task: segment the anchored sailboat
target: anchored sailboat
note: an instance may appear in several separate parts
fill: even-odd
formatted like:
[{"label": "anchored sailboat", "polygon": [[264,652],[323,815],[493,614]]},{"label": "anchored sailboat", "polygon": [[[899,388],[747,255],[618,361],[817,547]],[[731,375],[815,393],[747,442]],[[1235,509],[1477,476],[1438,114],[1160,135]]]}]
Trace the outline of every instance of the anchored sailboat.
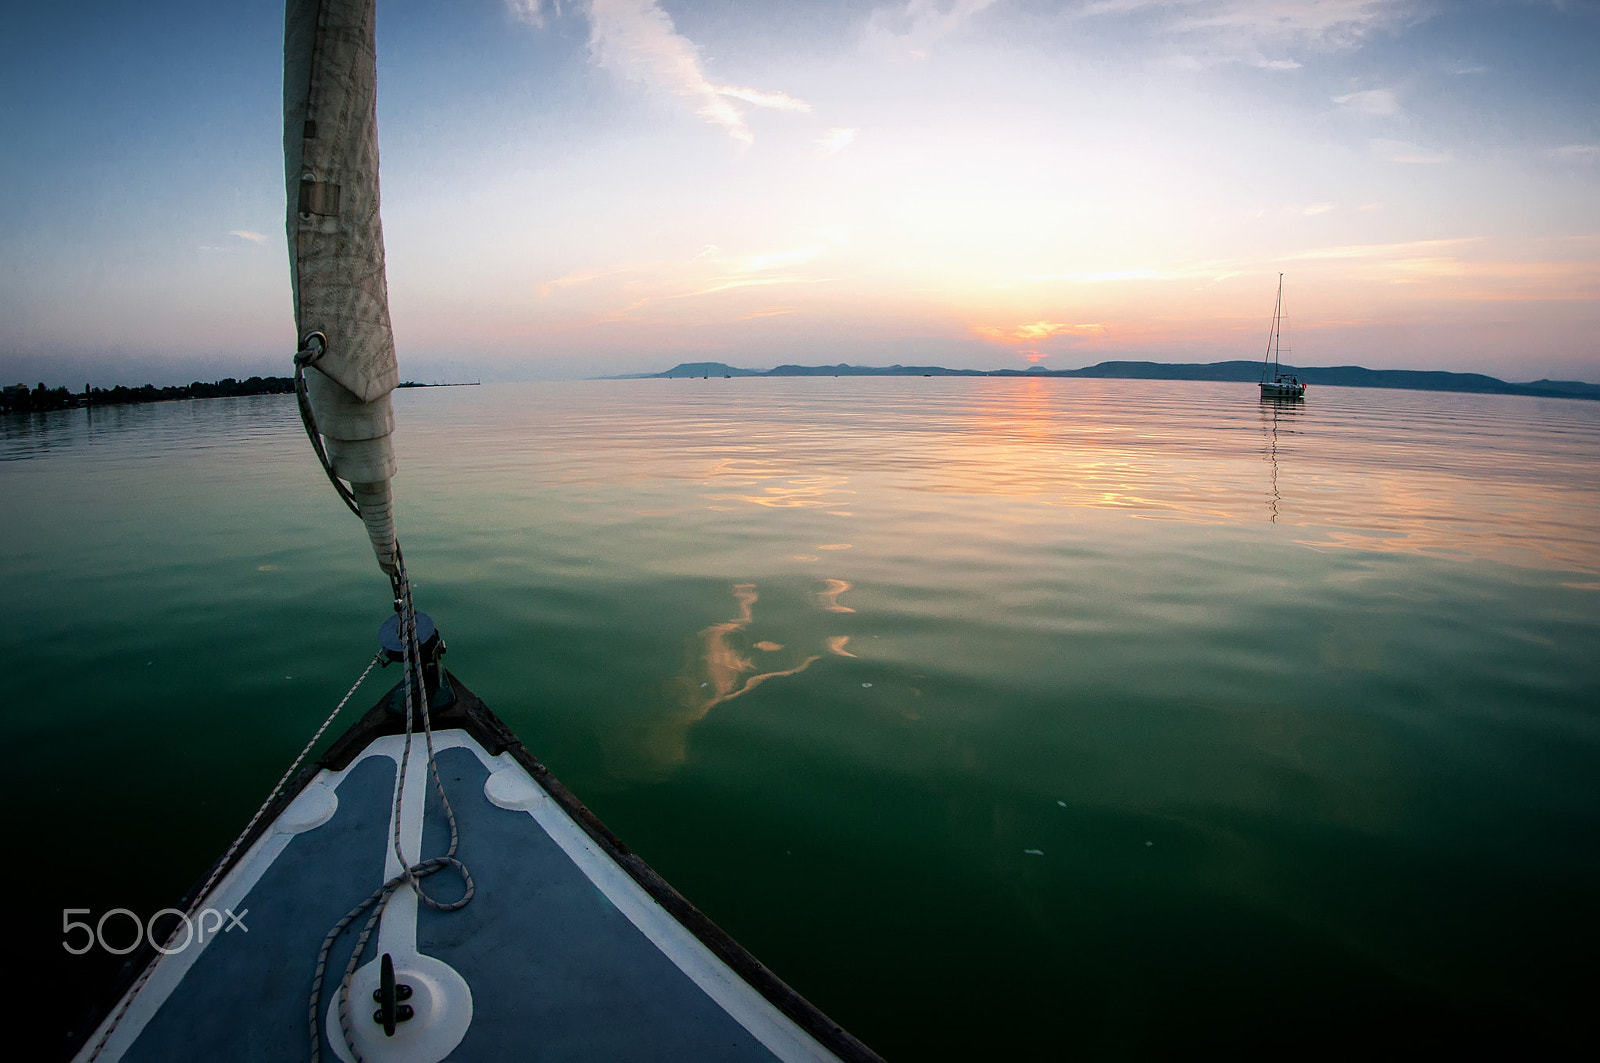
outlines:
[{"label": "anchored sailboat", "polygon": [[[298,401],[314,451],[345,504],[361,519],[393,591],[394,614],[379,628],[380,651],[201,885],[153,924],[149,944],[125,967],[125,983],[74,1058],[79,1061],[298,1059],[417,1063],[524,1060],[874,1061],[879,1058],[772,974],[652,871],[546,770],[492,712],[440,663],[446,646],[429,617],[417,611],[394,523],[390,483],[395,470],[390,394],[399,380],[389,319],[379,207],[373,0],[289,0],[285,41],[285,148],[288,234],[299,346],[295,359]],[[308,768],[300,765],[377,663],[400,663],[404,678]],[[249,933],[221,933],[205,916],[219,912],[250,914]]]},{"label": "anchored sailboat", "polygon": [[1283,319],[1283,274],[1280,272],[1277,298],[1263,366],[1260,388],[1262,398],[1289,399],[1299,399],[1304,397],[1305,387],[1294,375],[1284,375],[1280,361]]}]

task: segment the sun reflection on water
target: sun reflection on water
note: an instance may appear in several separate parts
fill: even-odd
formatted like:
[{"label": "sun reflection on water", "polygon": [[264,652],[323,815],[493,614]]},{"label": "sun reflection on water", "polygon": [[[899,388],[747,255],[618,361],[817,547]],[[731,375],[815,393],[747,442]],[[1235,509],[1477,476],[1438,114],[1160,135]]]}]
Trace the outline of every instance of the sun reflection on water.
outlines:
[{"label": "sun reflection on water", "polygon": [[[1600,571],[1600,542],[1587,529],[1600,501],[1600,463],[1594,462],[1596,404],[1497,397],[1323,387],[1295,404],[1260,403],[1253,385],[1162,381],[1025,379],[971,382],[827,381],[836,393],[764,423],[763,455],[714,461],[702,498],[713,506],[837,509],[844,498],[881,515],[890,500],[921,495],[994,497],[1046,506],[1117,511],[1134,518],[1225,525],[1273,523],[1301,528],[1305,543]],[[811,543],[802,552],[807,559],[837,545]]]}]

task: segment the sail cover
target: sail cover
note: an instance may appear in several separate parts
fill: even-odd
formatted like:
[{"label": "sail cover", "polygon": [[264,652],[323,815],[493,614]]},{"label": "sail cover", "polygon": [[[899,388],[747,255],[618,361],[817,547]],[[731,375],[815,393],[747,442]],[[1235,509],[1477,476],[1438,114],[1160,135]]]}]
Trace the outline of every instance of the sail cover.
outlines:
[{"label": "sail cover", "polygon": [[375,103],[374,0],[288,0],[285,31],[284,138],[288,238],[296,324],[301,343],[318,331],[325,337],[325,353],[306,370],[307,390],[334,474],[351,485],[381,566],[393,576],[395,547],[390,482],[394,474],[392,392],[399,380],[387,300],[384,248],[379,210],[379,161]]}]

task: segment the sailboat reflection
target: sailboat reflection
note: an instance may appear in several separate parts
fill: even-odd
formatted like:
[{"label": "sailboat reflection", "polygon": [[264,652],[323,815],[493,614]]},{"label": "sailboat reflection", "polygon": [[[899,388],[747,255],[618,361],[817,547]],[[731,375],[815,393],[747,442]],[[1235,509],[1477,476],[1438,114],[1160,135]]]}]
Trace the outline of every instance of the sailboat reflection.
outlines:
[{"label": "sailboat reflection", "polygon": [[1298,398],[1284,398],[1263,394],[1260,401],[1264,442],[1263,454],[1270,467],[1270,489],[1268,503],[1271,523],[1277,523],[1279,516],[1279,509],[1282,499],[1279,483],[1278,436],[1281,417],[1285,433],[1292,434],[1291,422],[1303,412],[1304,406]]}]

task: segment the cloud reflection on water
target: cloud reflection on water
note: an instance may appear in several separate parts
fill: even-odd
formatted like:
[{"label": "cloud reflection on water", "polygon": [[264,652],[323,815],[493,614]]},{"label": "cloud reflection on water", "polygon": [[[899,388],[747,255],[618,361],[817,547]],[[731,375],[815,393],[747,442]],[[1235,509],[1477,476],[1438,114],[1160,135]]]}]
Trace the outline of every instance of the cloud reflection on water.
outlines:
[{"label": "cloud reflection on water", "polygon": [[[739,698],[771,680],[796,676],[823,658],[821,654],[785,653],[788,642],[770,638],[751,639],[752,628],[757,625],[755,607],[761,596],[755,583],[735,583],[731,589],[738,608],[735,617],[706,627],[690,640],[689,660],[683,673],[669,681],[671,710],[649,722],[639,736],[639,750],[653,771],[670,768],[686,760],[688,732],[716,707]],[[849,636],[829,636],[823,640],[830,653],[845,657],[855,657],[844,648]],[[752,654],[759,652],[788,666],[763,670]],[[849,585],[845,584],[833,593],[842,593]]]},{"label": "cloud reflection on water", "polygon": [[[741,696],[769,679],[798,674],[819,659],[820,655],[811,655],[795,666],[782,670],[758,672],[757,665],[734,644],[733,639],[747,630],[754,621],[753,608],[759,597],[755,584],[746,583],[733,586],[733,593],[739,604],[739,616],[732,620],[705,628],[699,635],[704,645],[702,660],[707,678],[701,688],[709,691],[709,698],[695,697],[693,706],[699,719],[714,706]],[[781,645],[763,640],[754,648],[780,650]]]}]

